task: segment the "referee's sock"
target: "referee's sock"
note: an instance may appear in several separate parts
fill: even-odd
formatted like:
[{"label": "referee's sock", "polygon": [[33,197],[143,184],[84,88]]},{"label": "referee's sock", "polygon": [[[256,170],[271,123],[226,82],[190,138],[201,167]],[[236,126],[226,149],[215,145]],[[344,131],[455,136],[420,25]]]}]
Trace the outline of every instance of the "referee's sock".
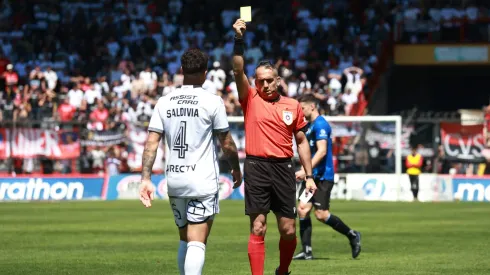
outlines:
[{"label": "referee's sock", "polygon": [[332,214],[330,214],[328,218],[325,221],[325,223],[333,228],[333,229],[351,239],[355,238],[356,236],[353,230],[352,230],[338,217]]},{"label": "referee's sock", "polygon": [[311,249],[312,228],[312,223],[310,217],[304,217],[306,218],[301,218],[299,219],[300,225],[300,234],[303,250],[304,253],[308,253],[311,252],[312,247]]},{"label": "referee's sock", "polygon": [[289,267],[291,263],[297,243],[297,240],[295,235],[293,239],[285,239],[281,237],[279,242],[280,258],[280,265],[278,269],[279,274],[285,274],[289,272]]},{"label": "referee's sock", "polygon": [[251,233],[249,237],[248,248],[248,253],[250,266],[252,275],[263,275],[264,273],[265,250],[264,240],[264,236],[258,236]]}]

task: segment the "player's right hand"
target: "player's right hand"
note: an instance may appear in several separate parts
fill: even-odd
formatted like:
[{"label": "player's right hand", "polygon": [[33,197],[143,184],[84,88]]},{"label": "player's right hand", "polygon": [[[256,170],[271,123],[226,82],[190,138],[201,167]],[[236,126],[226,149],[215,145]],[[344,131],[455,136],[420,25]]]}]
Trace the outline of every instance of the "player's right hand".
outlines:
[{"label": "player's right hand", "polygon": [[306,180],[305,189],[306,189],[306,193],[308,193],[315,194],[315,193],[317,189],[317,187],[313,179],[310,178]]},{"label": "player's right hand", "polygon": [[240,170],[232,170],[231,173],[233,177],[234,183],[233,189],[239,188],[242,183],[242,175]]},{"label": "player's right hand", "polygon": [[246,30],[246,25],[245,21],[241,19],[236,19],[238,20],[234,23],[233,28],[235,31],[237,38],[242,38]]},{"label": "player's right hand", "polygon": [[142,180],[140,186],[140,200],[147,208],[151,207],[151,202],[154,198],[155,187],[154,186],[151,181],[152,180]]}]

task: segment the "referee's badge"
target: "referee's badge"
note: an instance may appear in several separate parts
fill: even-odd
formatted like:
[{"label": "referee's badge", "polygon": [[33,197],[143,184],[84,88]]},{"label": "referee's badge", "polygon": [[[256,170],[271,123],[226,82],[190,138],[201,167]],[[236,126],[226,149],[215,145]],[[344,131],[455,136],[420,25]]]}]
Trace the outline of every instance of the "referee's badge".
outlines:
[{"label": "referee's badge", "polygon": [[284,121],[287,126],[288,124],[288,126],[292,124],[293,120],[293,113],[290,111],[283,111],[283,121]]}]

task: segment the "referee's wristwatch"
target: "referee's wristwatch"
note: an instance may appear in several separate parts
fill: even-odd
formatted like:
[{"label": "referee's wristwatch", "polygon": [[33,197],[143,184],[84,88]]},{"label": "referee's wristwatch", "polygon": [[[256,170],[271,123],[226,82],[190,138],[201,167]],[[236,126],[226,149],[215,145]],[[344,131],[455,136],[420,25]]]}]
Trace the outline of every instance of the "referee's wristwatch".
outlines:
[{"label": "referee's wristwatch", "polygon": [[306,174],[305,179],[313,179],[315,178],[311,175],[307,175]]}]

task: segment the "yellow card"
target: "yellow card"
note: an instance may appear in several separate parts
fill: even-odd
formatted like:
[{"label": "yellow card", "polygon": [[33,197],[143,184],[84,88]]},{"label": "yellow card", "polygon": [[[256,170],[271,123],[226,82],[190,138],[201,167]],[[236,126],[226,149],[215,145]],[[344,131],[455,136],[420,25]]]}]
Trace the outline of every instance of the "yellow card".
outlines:
[{"label": "yellow card", "polygon": [[252,15],[251,6],[247,6],[243,7],[240,7],[240,18],[246,22],[251,22],[252,20]]}]

